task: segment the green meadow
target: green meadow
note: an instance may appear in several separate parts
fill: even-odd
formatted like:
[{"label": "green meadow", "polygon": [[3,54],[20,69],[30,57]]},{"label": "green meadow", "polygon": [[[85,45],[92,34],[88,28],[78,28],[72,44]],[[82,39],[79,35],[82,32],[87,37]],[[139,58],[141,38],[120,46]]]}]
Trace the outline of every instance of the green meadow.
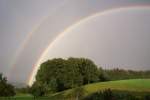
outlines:
[{"label": "green meadow", "polygon": [[[128,80],[123,80],[115,81],[101,82],[90,84],[83,86],[84,90],[86,91],[86,95],[88,95],[95,92],[100,91],[104,91],[102,90],[108,89],[120,91],[124,91],[141,93],[143,92],[143,93],[147,92],[150,93],[150,79],[130,79]],[[61,92],[65,95],[72,91],[72,89],[68,90],[64,92]]]},{"label": "green meadow", "polygon": [[143,92],[150,92],[150,79],[132,79],[128,80],[124,80],[116,81],[103,82],[91,84],[84,86],[84,87],[88,93],[97,92],[95,91],[102,90],[110,88],[112,90],[130,91]]}]

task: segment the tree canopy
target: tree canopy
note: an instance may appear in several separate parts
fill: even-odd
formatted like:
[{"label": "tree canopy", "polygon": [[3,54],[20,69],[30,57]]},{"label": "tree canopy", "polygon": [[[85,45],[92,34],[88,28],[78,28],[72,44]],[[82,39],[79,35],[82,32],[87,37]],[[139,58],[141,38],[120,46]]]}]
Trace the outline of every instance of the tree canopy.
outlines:
[{"label": "tree canopy", "polygon": [[94,62],[89,59],[83,58],[69,58],[66,60],[67,59],[58,58],[54,58],[56,59],[49,60],[41,64],[40,68],[36,76],[36,83],[43,84],[41,85],[46,85],[48,89],[54,92],[61,91],[65,90],[66,89],[72,88],[87,84],[99,81],[101,80],[99,76],[100,75],[101,75],[100,71],[94,63]]}]

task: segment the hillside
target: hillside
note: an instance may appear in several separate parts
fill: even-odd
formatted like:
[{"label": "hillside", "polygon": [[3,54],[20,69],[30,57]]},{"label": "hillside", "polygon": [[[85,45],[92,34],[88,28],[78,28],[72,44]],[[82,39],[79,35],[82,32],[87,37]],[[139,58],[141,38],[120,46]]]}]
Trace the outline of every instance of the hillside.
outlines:
[{"label": "hillside", "polygon": [[[137,92],[150,92],[150,79],[132,79],[128,80],[123,80],[115,81],[103,82],[95,83],[83,86],[83,88],[86,92],[86,95],[88,95],[95,92],[107,89],[122,91]],[[72,90],[71,89],[63,92],[60,93],[64,95],[65,95],[69,94]]]}]

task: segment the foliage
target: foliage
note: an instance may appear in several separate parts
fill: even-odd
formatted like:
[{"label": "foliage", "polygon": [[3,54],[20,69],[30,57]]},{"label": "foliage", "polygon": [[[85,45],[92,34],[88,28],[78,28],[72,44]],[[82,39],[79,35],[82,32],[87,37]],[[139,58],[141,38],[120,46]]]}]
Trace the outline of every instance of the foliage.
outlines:
[{"label": "foliage", "polygon": [[34,83],[30,89],[29,91],[34,97],[38,97],[43,96],[46,94],[46,90],[44,86],[38,83]]},{"label": "foliage", "polygon": [[99,79],[101,82],[110,81],[111,80],[110,77],[103,69],[99,68],[99,73],[100,71],[99,75]]},{"label": "foliage", "polygon": [[29,86],[25,86],[27,87],[17,88],[15,89],[17,94],[21,94],[19,93],[24,94],[25,94],[29,93],[30,87]]},{"label": "foliage", "polygon": [[83,83],[83,84],[87,84],[95,82],[98,82],[99,80],[99,76],[98,78],[99,74],[99,71],[97,67],[94,63],[94,62],[89,59],[83,58],[70,58],[69,57],[68,62],[70,62],[72,63],[68,66],[72,66],[73,64],[74,68],[78,68],[78,72],[81,76]]},{"label": "foliage", "polygon": [[84,96],[86,92],[83,87],[77,87],[73,89],[72,89],[70,93],[68,95],[67,93],[66,99],[69,100],[81,100]]},{"label": "foliage", "polygon": [[52,93],[55,92],[62,91],[71,88],[77,87],[82,85],[91,83],[100,81],[102,80],[98,78],[100,78],[99,75],[102,74],[95,64],[91,60],[83,58],[70,58],[66,60],[64,59],[59,58],[55,59],[49,60],[41,64],[40,68],[36,76],[36,83],[39,83],[43,85],[46,85]]},{"label": "foliage", "polygon": [[113,92],[109,89],[105,89],[107,90],[97,92],[92,94],[92,95],[85,97],[84,100],[115,100],[114,97],[115,99]]},{"label": "foliage", "polygon": [[107,89],[103,91],[99,91],[91,94],[85,97],[83,100],[146,100],[150,100],[150,99],[149,99],[150,95],[136,95],[131,92],[125,91],[115,91],[108,89]]},{"label": "foliage", "polygon": [[15,90],[13,85],[12,87],[12,85],[7,83],[7,79],[5,76],[4,78],[2,74],[0,74],[0,97],[5,97],[3,96],[8,97],[6,96],[10,97],[8,96],[14,96],[15,94]]}]

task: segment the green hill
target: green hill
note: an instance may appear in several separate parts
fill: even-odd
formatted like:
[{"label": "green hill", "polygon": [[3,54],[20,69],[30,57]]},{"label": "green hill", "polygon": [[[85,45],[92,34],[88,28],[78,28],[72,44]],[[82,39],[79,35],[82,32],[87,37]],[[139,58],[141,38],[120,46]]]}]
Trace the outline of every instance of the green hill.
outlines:
[{"label": "green hill", "polygon": [[[113,81],[103,82],[95,83],[83,86],[83,88],[86,92],[86,95],[99,91],[107,89],[122,91],[137,92],[150,92],[150,79],[131,79],[129,80],[125,80]],[[71,88],[70,90],[68,90],[60,93],[66,95],[70,93],[72,90]]]},{"label": "green hill", "polygon": [[86,90],[87,91],[90,93],[93,92],[100,90],[108,89],[109,88],[113,90],[117,90],[130,91],[135,91],[142,92],[142,91],[146,92],[150,92],[150,79],[132,79],[130,80],[125,80],[115,81],[103,82],[91,84],[84,86],[84,87]]}]

